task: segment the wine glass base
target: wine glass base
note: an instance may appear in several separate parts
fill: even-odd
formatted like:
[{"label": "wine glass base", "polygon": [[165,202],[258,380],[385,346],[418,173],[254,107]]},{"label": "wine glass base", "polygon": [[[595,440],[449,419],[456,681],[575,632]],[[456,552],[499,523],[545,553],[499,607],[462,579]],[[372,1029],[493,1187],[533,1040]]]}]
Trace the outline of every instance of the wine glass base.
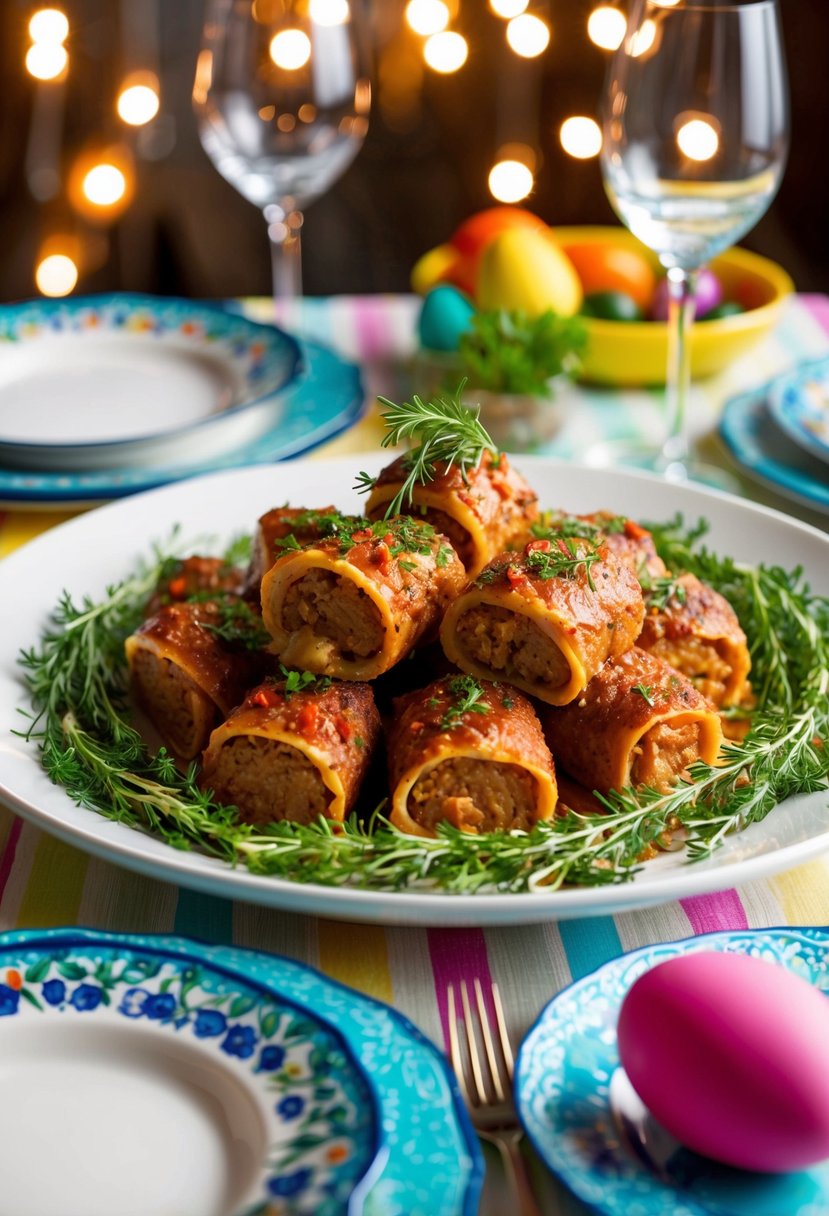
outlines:
[{"label": "wine glass base", "polygon": [[588,449],[583,458],[588,466],[598,468],[630,468],[652,473],[672,484],[700,483],[721,490],[736,494],[740,494],[740,484],[736,478],[723,469],[690,456],[683,459],[667,460],[661,450],[642,442],[626,440],[612,440],[598,443]]}]

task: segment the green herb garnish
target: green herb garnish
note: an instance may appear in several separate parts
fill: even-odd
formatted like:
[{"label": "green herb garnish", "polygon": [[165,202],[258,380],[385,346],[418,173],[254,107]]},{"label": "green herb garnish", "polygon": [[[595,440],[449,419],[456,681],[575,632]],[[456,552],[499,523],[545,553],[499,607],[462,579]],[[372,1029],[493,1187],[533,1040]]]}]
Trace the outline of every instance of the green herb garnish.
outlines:
[{"label": "green herb garnish", "polygon": [[212,592],[200,594],[190,599],[206,599],[213,608],[216,619],[200,621],[202,627],[217,636],[228,645],[240,647],[252,651],[262,650],[270,641],[270,636],[263,626],[261,617],[243,600],[227,594]]},{"label": "green herb garnish", "polygon": [[685,587],[676,576],[654,576],[649,573],[644,562],[636,575],[643,590],[646,606],[650,610],[665,611],[670,601],[680,605],[685,603],[687,596]]},{"label": "green herb garnish", "polygon": [[570,537],[562,538],[548,550],[533,549],[523,557],[523,565],[535,577],[545,581],[555,578],[575,579],[584,569],[591,592],[596,590],[591,571],[591,567],[603,557],[597,548],[589,548],[584,544],[579,545],[576,539]]},{"label": "green herb garnish", "polygon": [[579,369],[587,338],[583,322],[577,317],[565,318],[548,311],[534,319],[519,311],[496,310],[474,314],[468,331],[462,335],[459,348],[460,371],[474,388],[503,393],[548,395],[550,379],[561,374],[573,375]]},{"label": "green herb garnish", "polygon": [[646,701],[649,706],[653,707],[655,704],[653,697],[653,692],[651,688],[641,683],[633,687],[632,691],[640,696]]},{"label": "green herb garnish", "polygon": [[[385,514],[386,518],[401,514],[405,506],[412,506],[414,487],[426,484],[434,479],[439,464],[446,469],[456,466],[465,478],[469,470],[478,467],[486,451],[498,455],[495,444],[479,420],[479,410],[467,407],[462,400],[463,382],[454,394],[436,397],[426,402],[414,395],[411,401],[398,405],[383,397],[377,399],[386,408],[382,415],[386,426],[386,433],[380,444],[385,448],[396,446],[404,440],[414,440],[417,444],[404,457],[407,472],[402,487],[388,505]],[[370,478],[360,473],[356,487],[362,493],[369,487]]]},{"label": "green herb garnish", "polygon": [[448,690],[453,702],[445,712],[441,721],[442,730],[448,730],[459,724],[465,714],[469,712],[480,714],[485,714],[490,711],[490,707],[482,701],[484,690],[480,682],[472,676],[466,675],[450,678],[448,685]]},{"label": "green herb garnish", "polygon": [[297,693],[312,689],[316,691],[324,691],[331,687],[332,681],[330,677],[324,676],[319,676],[307,671],[299,671],[289,669],[280,663],[279,667],[284,683],[284,694],[286,701],[290,700],[291,696]]}]

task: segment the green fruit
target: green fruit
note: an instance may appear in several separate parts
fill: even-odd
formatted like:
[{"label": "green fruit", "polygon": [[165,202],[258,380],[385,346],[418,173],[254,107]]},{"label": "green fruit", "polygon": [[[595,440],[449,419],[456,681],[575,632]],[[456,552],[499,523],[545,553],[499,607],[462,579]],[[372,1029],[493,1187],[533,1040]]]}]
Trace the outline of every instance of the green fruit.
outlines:
[{"label": "green fruit", "polygon": [[733,316],[740,315],[744,310],[741,305],[734,301],[725,301],[712,309],[699,319],[701,322],[721,319]]},{"label": "green fruit", "polygon": [[605,320],[627,322],[638,321],[642,320],[642,313],[634,300],[627,294],[617,291],[602,291],[593,293],[585,297],[582,308],[582,313],[586,316]]}]

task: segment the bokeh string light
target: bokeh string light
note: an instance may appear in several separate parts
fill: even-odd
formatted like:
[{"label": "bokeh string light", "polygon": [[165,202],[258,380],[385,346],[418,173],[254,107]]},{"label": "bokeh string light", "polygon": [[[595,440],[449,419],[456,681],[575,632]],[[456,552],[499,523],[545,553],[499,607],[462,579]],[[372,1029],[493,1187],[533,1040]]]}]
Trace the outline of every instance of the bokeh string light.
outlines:
[{"label": "bokeh string light", "polygon": [[[438,76],[448,76],[462,69],[476,47],[470,40],[469,12],[461,13],[465,0],[410,0],[405,4],[395,79],[401,81],[400,67],[405,54],[420,69],[405,73],[407,91],[422,89],[424,67]],[[518,85],[523,91],[524,118],[514,123],[514,97],[500,139],[524,139],[527,145],[520,156],[510,150],[524,145],[503,144],[491,161],[486,180],[491,197],[502,203],[519,203],[534,192],[543,141],[537,131],[531,131],[526,120],[537,105],[537,78],[516,67]],[[99,153],[96,158],[83,157],[83,172],[76,168],[68,196],[77,213],[94,222],[89,231],[102,231],[126,208],[135,189],[131,163]],[[501,25],[509,53],[519,60],[539,60],[549,48],[553,35],[545,2],[534,0],[487,0],[489,20]],[[351,20],[351,0],[304,0],[305,28],[278,28],[268,45],[271,59],[280,71],[295,72],[305,68],[311,57],[313,28],[338,26]],[[45,8],[33,13],[29,25],[28,70],[40,80],[64,79],[70,57],[65,44],[71,25],[61,9]],[[158,76],[143,69],[124,76],[114,104],[118,117],[127,127],[147,127],[159,114],[161,102]],[[560,121],[557,133],[561,153],[576,162],[594,160],[601,150],[601,130],[591,117],[573,113]],[[624,37],[626,21],[621,0],[594,1],[586,23],[586,38],[600,50],[613,51]],[[705,132],[691,122],[675,136],[689,158],[703,160],[716,152],[716,132]],[[657,37],[657,23],[648,20],[635,36],[634,54],[646,54]],[[40,278],[57,285],[68,283],[72,277],[64,262],[51,262]],[[284,21],[284,0],[256,0],[257,9],[273,30],[277,8]],[[679,0],[654,0],[655,4],[670,8]],[[50,253],[50,258],[69,257],[60,251]],[[75,271],[75,283],[81,270],[69,256]],[[457,22],[467,18],[461,34]],[[144,53],[137,62],[149,63]]]}]

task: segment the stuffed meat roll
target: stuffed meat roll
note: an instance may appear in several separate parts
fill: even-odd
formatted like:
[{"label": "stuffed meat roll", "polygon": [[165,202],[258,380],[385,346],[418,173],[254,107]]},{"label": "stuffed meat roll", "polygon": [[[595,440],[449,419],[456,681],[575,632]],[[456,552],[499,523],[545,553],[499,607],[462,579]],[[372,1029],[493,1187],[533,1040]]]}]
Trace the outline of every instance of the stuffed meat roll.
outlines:
[{"label": "stuffed meat roll", "polygon": [[[511,466],[506,455],[484,452],[480,464],[463,475],[457,466],[440,468],[432,480],[413,487],[411,504],[406,501],[400,509],[426,519],[439,532],[448,537],[470,577],[474,577],[492,558],[509,547],[512,537],[526,532],[538,513],[536,494],[521,475]],[[408,471],[407,456],[403,455],[381,472],[368,498],[367,513],[371,519],[380,519],[403,487]]]},{"label": "stuffed meat roll", "polygon": [[723,737],[718,712],[690,682],[662,660],[635,647],[624,654],[608,661],[591,681],[578,700],[562,708],[543,711],[545,733],[557,764],[589,789],[605,793],[630,787],[644,786],[663,791],[687,776],[689,766],[699,760],[709,764],[716,763]]},{"label": "stuffed meat roll", "polygon": [[437,826],[444,821],[471,833],[528,829],[554,813],[557,795],[554,765],[537,716],[530,702],[509,685],[478,681],[468,676],[446,677],[397,701],[387,739],[392,800],[391,822],[402,831],[421,836],[434,836]]},{"label": "stuffed meat roll", "polygon": [[389,670],[435,630],[447,605],[465,583],[465,571],[449,542],[428,523],[403,517],[371,524],[363,520],[358,527],[300,549],[285,551],[262,579],[262,620],[272,639],[271,649],[286,666],[344,679],[369,680]]},{"label": "stuffed meat roll", "polygon": [[720,708],[741,704],[747,690],[747,680],[751,665],[746,636],[732,607],[722,595],[691,574],[682,574],[674,581],[667,594],[658,599],[645,590],[646,612],[642,631],[636,645],[664,660],[692,681],[699,691]]},{"label": "stuffed meat roll", "polygon": [[489,564],[447,611],[441,629],[441,642],[450,661],[478,678],[503,679],[547,703],[561,706],[576,698],[606,660],[627,651],[639,634],[645,609],[637,577],[602,545],[572,537],[555,542],[540,540],[530,543],[522,554],[504,554]]},{"label": "stuffed meat roll", "polygon": [[323,817],[341,822],[354,805],[380,731],[380,721],[368,683],[334,683],[327,678],[310,679],[295,673],[286,680],[268,680],[249,692],[242,704],[212,733],[203,758],[201,782],[221,803],[238,806],[244,821],[261,824],[282,819],[307,824]]},{"label": "stuffed meat roll", "polygon": [[133,692],[170,751],[183,760],[192,760],[205,746],[211,730],[242,698],[246,689],[257,680],[269,661],[262,648],[267,641],[258,618],[242,600],[195,602],[167,605],[142,624],[124,643]]},{"label": "stuffed meat roll", "polygon": [[253,540],[251,559],[245,581],[245,595],[259,605],[260,601],[262,576],[285,551],[296,549],[320,539],[337,535],[344,529],[357,527],[359,517],[342,515],[332,505],[317,509],[293,508],[284,506],[271,509],[259,518]]},{"label": "stuffed meat roll", "polygon": [[221,557],[191,556],[170,563],[145,609],[145,617],[152,616],[163,607],[176,603],[182,603],[195,598],[203,600],[212,595],[240,595],[244,582],[244,573]]}]

